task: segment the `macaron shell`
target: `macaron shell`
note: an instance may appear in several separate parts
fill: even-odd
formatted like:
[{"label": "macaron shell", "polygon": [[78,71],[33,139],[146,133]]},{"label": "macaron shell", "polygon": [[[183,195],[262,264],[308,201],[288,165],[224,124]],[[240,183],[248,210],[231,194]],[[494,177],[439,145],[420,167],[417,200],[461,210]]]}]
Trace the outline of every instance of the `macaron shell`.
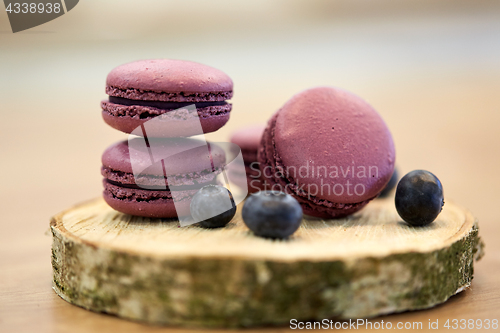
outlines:
[{"label": "macaron shell", "polygon": [[177,214],[173,200],[159,200],[154,203],[140,202],[130,202],[117,199],[111,196],[104,192],[103,197],[105,201],[110,207],[119,212],[131,215],[138,216],[154,218],[176,218]]},{"label": "macaron shell", "polygon": [[120,187],[111,185],[104,180],[104,188],[103,197],[110,207],[120,212],[136,216],[140,216],[154,218],[174,218],[178,216],[177,209],[181,212],[189,212],[190,199],[196,192],[189,193],[189,199],[181,200],[174,204],[170,191],[157,191],[139,190]]},{"label": "macaron shell", "polygon": [[221,71],[212,67],[189,61],[166,59],[151,59],[132,62],[116,67],[108,74],[106,82],[106,92],[112,96],[134,99],[172,101],[184,102],[197,100],[210,101],[219,101],[230,99],[232,95],[233,85],[231,78]]},{"label": "macaron shell", "polygon": [[306,215],[322,218],[338,218],[346,216],[356,212],[367,204],[369,200],[364,201],[360,203],[350,204],[337,203],[319,199],[314,196],[308,196],[308,193],[299,189],[295,184],[289,182],[289,180],[283,177],[279,177],[280,173],[277,170],[277,161],[278,157],[275,155],[274,144],[274,133],[275,125],[278,113],[275,113],[270,120],[266,129],[262,137],[261,144],[258,155],[262,185],[267,190],[273,190],[284,191],[292,195],[298,201]]},{"label": "macaron shell", "polygon": [[249,153],[253,152],[257,152],[259,147],[262,135],[266,127],[264,123],[259,125],[254,125],[242,128],[239,129],[233,132],[230,138],[230,142],[237,144],[243,151],[247,151]]},{"label": "macaron shell", "polygon": [[246,165],[250,165],[252,163],[257,161],[258,160],[257,157],[258,150],[252,151],[254,150],[242,150],[242,155],[244,162]]},{"label": "macaron shell", "polygon": [[[154,153],[159,157],[164,156],[169,157],[165,163],[168,173],[174,175],[180,175],[208,170],[214,170],[222,167],[225,163],[225,153],[223,149],[213,143],[204,142],[200,140],[189,138],[177,138],[173,139],[149,139],[150,147],[155,147]],[[125,140],[114,144],[106,149],[102,156],[102,165],[113,170],[128,173],[134,173],[130,156],[129,141]],[[151,165],[149,152],[141,150],[132,149],[133,159],[137,170],[143,170],[145,173],[157,176],[163,176],[163,169],[159,168],[148,169]],[[135,138],[130,141],[132,147],[140,147],[144,140],[141,138]]]},{"label": "macaron shell", "polygon": [[265,190],[265,187],[261,180],[258,178],[247,177],[247,183],[248,193],[250,194]]},{"label": "macaron shell", "polygon": [[249,194],[264,190],[264,187],[260,178],[259,179],[260,172],[255,173],[254,171],[249,172],[246,167],[245,173],[241,173],[240,170],[235,170],[231,167],[228,171],[228,175],[231,181],[237,186],[241,188],[246,188],[248,193]]},{"label": "macaron shell", "polygon": [[301,205],[304,214],[315,217],[327,219],[336,218],[342,218],[350,215],[355,213],[360,210],[369,203],[370,200],[351,206],[342,208],[332,208],[324,207],[320,205],[311,205],[303,199],[297,199]]},{"label": "macaron shell", "polygon": [[[307,90],[294,96],[276,113],[273,142],[267,142],[274,146],[275,159],[283,166],[295,170],[295,174],[289,172],[287,181],[315,185],[319,188],[324,184],[329,184],[331,191],[316,194],[317,198],[344,204],[358,203],[375,198],[388,182],[394,169],[395,151],[391,134],[379,114],[367,103],[355,95],[341,89],[329,87],[319,87]],[[348,180],[352,185],[350,194],[357,184],[361,184],[357,191],[363,195],[349,195],[345,189],[342,195],[335,194],[332,187],[339,182],[345,185]],[[325,178],[324,170],[317,167],[326,167],[328,173]],[[309,173],[299,171],[300,166],[303,170],[310,169]],[[319,169],[321,176],[317,175]],[[313,168],[317,173],[312,173]]]}]

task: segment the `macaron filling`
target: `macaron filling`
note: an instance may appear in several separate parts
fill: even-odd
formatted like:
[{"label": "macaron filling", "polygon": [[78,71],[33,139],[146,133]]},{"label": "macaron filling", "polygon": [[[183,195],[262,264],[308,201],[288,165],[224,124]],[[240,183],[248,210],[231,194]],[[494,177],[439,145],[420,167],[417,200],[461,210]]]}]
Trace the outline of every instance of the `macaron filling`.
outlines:
[{"label": "macaron filling", "polygon": [[[163,191],[175,191],[194,190],[198,190],[200,189],[200,185],[195,185],[173,186],[169,186],[167,182],[162,186],[149,186],[145,189],[144,186],[140,186],[135,184],[124,184],[112,181],[108,179],[106,179],[107,183],[125,188],[142,190]],[[216,184],[216,181],[211,181],[213,182],[209,182],[203,183],[203,186],[210,184]]]},{"label": "macaron filling", "polygon": [[[195,104],[202,104],[198,103],[189,102],[177,107],[167,108],[162,108],[151,106],[135,104],[131,105],[113,103],[110,101],[102,100],[101,105],[103,112],[116,117],[126,117],[142,119],[146,119],[158,116],[180,108],[184,106]],[[229,117],[229,114],[232,108],[232,105],[225,102],[214,102],[220,104],[196,106],[198,115],[201,119],[209,118],[213,116],[225,116]]]},{"label": "macaron filling", "polygon": [[[215,181],[217,175],[222,172],[222,167],[218,167],[213,169],[207,169],[202,171],[168,176],[168,182],[163,175],[141,175],[136,179],[133,174],[115,170],[108,167],[102,166],[101,169],[101,173],[107,181],[113,184],[126,187],[144,189],[145,186],[149,188],[161,190],[168,190],[168,187],[186,187],[199,188],[200,183],[204,185]],[[136,185],[138,184],[144,185],[143,187]]]},{"label": "macaron filling", "polygon": [[[104,195],[114,199],[138,202],[152,202],[162,200],[167,200],[169,204],[173,204],[173,199],[171,190],[143,190],[133,189],[112,184],[103,179],[104,191]],[[176,200],[190,199],[195,192],[196,194],[197,189],[191,189],[193,190],[176,191]]]},{"label": "macaron filling", "polygon": [[216,92],[212,91],[202,92],[190,92],[186,91],[180,92],[172,92],[152,91],[129,88],[122,88],[109,85],[106,88],[106,94],[110,96],[118,97],[135,100],[163,101],[172,102],[197,102],[202,101],[206,102],[219,101],[224,101],[232,98],[233,94],[233,91],[222,91]]},{"label": "macaron filling", "polygon": [[169,203],[173,203],[172,191],[174,192],[176,200],[190,199],[192,195],[198,191],[201,186],[217,183],[216,176],[221,170],[219,167],[215,172],[208,170],[182,175],[177,175],[169,176],[167,181],[163,176],[153,175],[147,175],[141,176],[140,181],[141,186],[137,185],[136,181],[133,174],[114,170],[106,167],[102,167],[101,172],[104,177],[103,182],[105,195],[113,199],[140,202],[149,202],[161,200],[168,200]]},{"label": "macaron filling", "polygon": [[196,102],[181,102],[161,101],[139,100],[135,100],[131,99],[112,96],[109,96],[108,102],[120,105],[131,106],[135,105],[144,106],[166,110],[171,110],[180,108],[188,106],[194,104],[196,108],[203,108],[213,106],[221,106],[229,104],[225,101]]}]

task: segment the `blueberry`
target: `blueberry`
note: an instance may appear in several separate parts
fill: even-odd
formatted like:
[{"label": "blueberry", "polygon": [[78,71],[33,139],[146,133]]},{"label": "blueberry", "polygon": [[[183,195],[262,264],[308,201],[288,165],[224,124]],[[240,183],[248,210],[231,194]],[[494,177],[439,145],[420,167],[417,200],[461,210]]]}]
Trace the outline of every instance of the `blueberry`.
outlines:
[{"label": "blueberry", "polygon": [[405,175],[399,182],[396,190],[395,203],[397,211],[401,218],[412,226],[424,226],[433,222],[441,211],[444,204],[443,191],[442,185],[438,178],[433,174],[424,170],[415,170]]},{"label": "blueberry", "polygon": [[389,181],[384,189],[380,192],[379,197],[382,198],[388,197],[391,192],[396,186],[398,183],[399,178],[399,174],[397,169],[394,169],[394,171]]},{"label": "blueberry", "polygon": [[193,197],[191,201],[190,208],[191,215],[195,221],[200,221],[199,226],[206,228],[214,228],[223,227],[228,223],[229,223],[236,213],[236,206],[232,195],[230,191],[224,187],[216,185],[207,185],[200,189]]},{"label": "blueberry", "polygon": [[294,233],[299,227],[301,223],[303,214],[302,209],[298,201],[288,194],[277,191],[260,191],[249,196],[245,202],[242,211],[242,219],[249,229],[253,231],[255,235],[263,237],[276,238],[286,238]]}]

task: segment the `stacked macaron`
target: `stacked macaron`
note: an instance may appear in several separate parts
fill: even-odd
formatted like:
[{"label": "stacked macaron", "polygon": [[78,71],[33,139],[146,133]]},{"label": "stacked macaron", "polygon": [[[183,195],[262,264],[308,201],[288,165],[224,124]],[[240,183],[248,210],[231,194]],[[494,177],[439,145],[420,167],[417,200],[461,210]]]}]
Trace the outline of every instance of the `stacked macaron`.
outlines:
[{"label": "stacked macaron", "polygon": [[[110,98],[101,102],[103,120],[110,126],[126,133],[130,133],[143,124],[153,118],[161,115],[165,120],[162,128],[151,133],[148,130],[148,135],[158,137],[186,137],[199,134],[198,129],[191,126],[192,122],[200,122],[204,133],[214,132],[223,126],[229,119],[231,105],[225,101],[233,97],[233,82],[225,73],[209,66],[186,61],[163,59],[138,61],[119,66],[112,70],[108,75],[106,83],[106,92]],[[198,114],[189,114],[184,117],[180,117],[178,112],[171,111],[194,104]]]},{"label": "stacked macaron", "polygon": [[224,150],[216,145],[187,137],[217,131],[228,121],[232,105],[226,102],[233,96],[233,81],[224,73],[211,67],[193,62],[163,59],[132,62],[115,68],[109,73],[106,83],[106,92],[110,98],[101,102],[103,120],[115,129],[138,136],[112,145],[103,154],[101,172],[104,178],[104,199],[115,210],[128,214],[147,217],[164,218],[176,217],[189,212],[190,198],[204,185],[215,183],[217,175],[226,163]]},{"label": "stacked macaron", "polygon": [[230,142],[239,146],[241,150],[245,168],[245,174],[240,174],[240,170],[232,170],[235,182],[240,188],[248,188],[248,193],[254,193],[264,189],[261,180],[261,173],[257,156],[262,135],[266,125],[254,125],[238,129],[233,132],[230,138]]}]

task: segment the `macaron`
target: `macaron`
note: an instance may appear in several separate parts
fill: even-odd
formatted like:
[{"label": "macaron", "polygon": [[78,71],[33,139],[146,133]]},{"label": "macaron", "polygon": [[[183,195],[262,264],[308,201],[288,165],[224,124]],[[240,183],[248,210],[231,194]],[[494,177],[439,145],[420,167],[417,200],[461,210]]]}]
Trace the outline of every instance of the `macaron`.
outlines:
[{"label": "macaron", "polygon": [[296,198],[302,206],[304,214],[324,218],[334,218],[343,217],[358,211],[381,192],[389,181],[394,170],[395,150],[391,133],[382,118],[369,104],[359,97],[347,91],[332,87],[316,87],[299,93],[286,102],[270,119],[262,137],[258,157],[267,188],[287,192]]},{"label": "macaron", "polygon": [[261,139],[266,126],[263,124],[258,125],[254,125],[241,128],[233,132],[230,138],[230,142],[239,146],[241,150],[245,166],[246,175],[236,175],[235,179],[241,178],[240,187],[244,186],[248,186],[248,193],[254,193],[264,189],[264,188],[260,179],[261,172],[259,167],[259,163],[257,157]]},{"label": "macaron", "polygon": [[171,218],[179,216],[189,215],[189,206],[192,196],[204,185],[215,184],[217,175],[221,172],[225,162],[225,155],[224,150],[214,144],[188,138],[177,138],[167,139],[149,138],[146,145],[144,138],[134,138],[128,141],[121,141],[109,147],[102,155],[102,169],[104,190],[103,195],[105,201],[114,209],[123,213],[139,216],[155,218]]},{"label": "macaron", "polygon": [[[101,102],[103,120],[112,127],[123,132],[136,134],[142,131],[137,131],[143,124],[156,117],[161,116],[162,124],[148,129],[147,135],[151,137],[186,137],[215,131],[222,127],[229,119],[232,106],[227,101],[233,97],[233,83],[230,77],[220,70],[201,64],[188,61],[165,59],[135,61],[114,68],[108,75],[106,82],[106,93],[110,97]],[[194,112],[186,112],[191,107]]]}]

